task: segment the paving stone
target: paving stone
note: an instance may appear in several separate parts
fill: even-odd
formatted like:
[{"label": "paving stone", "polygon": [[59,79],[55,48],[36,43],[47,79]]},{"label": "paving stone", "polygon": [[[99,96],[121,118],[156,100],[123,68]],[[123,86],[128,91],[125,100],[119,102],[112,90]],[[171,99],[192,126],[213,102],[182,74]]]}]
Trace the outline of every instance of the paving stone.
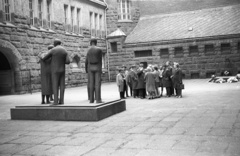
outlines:
[{"label": "paving stone", "polygon": [[37,145],[32,147],[17,153],[17,154],[30,155],[42,155],[43,152],[44,154],[44,152],[54,146],[46,145]]},{"label": "paving stone", "polygon": [[23,144],[6,144],[0,145],[0,154],[15,154],[29,148],[33,146],[34,145],[29,144],[25,144],[21,143]]},{"label": "paving stone", "polygon": [[212,131],[209,132],[209,135],[223,136],[227,136],[231,134],[230,133],[231,129],[224,129],[220,128],[222,129],[218,128],[214,128],[210,130]]},{"label": "paving stone", "polygon": [[145,149],[141,151],[135,156],[160,156],[161,155],[166,156],[167,152],[166,151],[158,150]]},{"label": "paving stone", "polygon": [[186,135],[195,135],[200,136],[207,135],[210,130],[210,128],[200,127],[192,127],[194,128],[189,128],[187,132],[186,131]]},{"label": "paving stone", "polygon": [[82,156],[108,156],[115,152],[115,149],[113,148],[104,148],[100,147],[102,148],[93,149],[92,151],[88,152]]}]

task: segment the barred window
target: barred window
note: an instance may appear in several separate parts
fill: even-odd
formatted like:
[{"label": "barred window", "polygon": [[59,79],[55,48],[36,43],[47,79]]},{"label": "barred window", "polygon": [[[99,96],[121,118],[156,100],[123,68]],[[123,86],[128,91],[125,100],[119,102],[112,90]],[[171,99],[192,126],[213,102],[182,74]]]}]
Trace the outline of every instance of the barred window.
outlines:
[{"label": "barred window", "polygon": [[192,54],[198,54],[198,46],[190,46],[189,49],[189,53]]},{"label": "barred window", "polygon": [[118,19],[121,20],[129,20],[131,19],[130,6],[131,6],[130,3],[131,3],[130,0],[118,0]]},{"label": "barred window", "polygon": [[152,50],[142,50],[140,51],[134,51],[135,55],[135,57],[145,57],[152,56]]},{"label": "barred window", "polygon": [[93,32],[94,34],[93,27],[93,12],[90,12],[89,14],[90,26],[90,30],[91,36],[94,36]]},{"label": "barred window", "polygon": [[175,46],[174,51],[175,56],[183,56],[183,48],[181,47],[176,47]]},{"label": "barred window", "polygon": [[160,56],[163,57],[169,57],[169,49],[167,48],[163,48],[165,49],[160,49]]},{"label": "barred window", "polygon": [[214,52],[214,45],[212,44],[208,44],[210,45],[205,45],[204,49],[205,47],[205,53],[208,54],[213,54]]},{"label": "barred window", "polygon": [[222,43],[221,46],[221,52],[224,53],[230,53],[231,51],[231,47],[230,43]]},{"label": "barred window", "polygon": [[94,25],[95,33],[96,38],[97,37],[98,23],[98,15],[99,14],[95,13],[94,21],[95,27]]},{"label": "barred window", "polygon": [[237,47],[238,53],[240,53],[240,43],[239,41]]},{"label": "barred window", "polygon": [[102,33],[103,27],[102,15],[99,15],[99,32],[100,34],[99,35],[101,39],[103,37]]}]

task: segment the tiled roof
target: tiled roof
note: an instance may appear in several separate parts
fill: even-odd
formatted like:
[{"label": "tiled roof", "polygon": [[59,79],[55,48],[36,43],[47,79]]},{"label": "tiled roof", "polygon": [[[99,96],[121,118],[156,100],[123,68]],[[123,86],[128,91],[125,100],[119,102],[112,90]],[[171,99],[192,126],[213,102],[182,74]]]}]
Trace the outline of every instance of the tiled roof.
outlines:
[{"label": "tiled roof", "polygon": [[236,34],[240,34],[240,5],[234,5],[232,6],[199,10],[187,12],[182,12],[170,14],[159,15],[142,17],[139,21],[137,25],[131,33],[127,37],[125,43],[141,43],[159,41],[165,41],[179,39],[199,38],[206,37],[223,35]]}]

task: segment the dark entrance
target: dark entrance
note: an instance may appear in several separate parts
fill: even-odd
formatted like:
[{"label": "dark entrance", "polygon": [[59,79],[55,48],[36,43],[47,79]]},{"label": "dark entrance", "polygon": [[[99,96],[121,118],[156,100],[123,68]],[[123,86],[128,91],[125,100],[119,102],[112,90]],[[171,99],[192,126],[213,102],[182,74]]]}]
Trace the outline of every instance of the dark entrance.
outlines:
[{"label": "dark entrance", "polygon": [[11,94],[12,84],[12,74],[11,67],[8,60],[3,53],[0,52],[0,95]]}]

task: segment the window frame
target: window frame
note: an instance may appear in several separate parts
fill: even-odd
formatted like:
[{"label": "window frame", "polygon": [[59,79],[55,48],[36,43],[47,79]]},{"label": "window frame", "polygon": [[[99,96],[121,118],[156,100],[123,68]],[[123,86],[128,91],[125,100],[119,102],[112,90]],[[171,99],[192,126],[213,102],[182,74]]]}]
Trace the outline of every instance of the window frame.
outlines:
[{"label": "window frame", "polygon": [[1,1],[3,2],[3,8],[4,14],[4,18],[6,22],[11,22],[11,6],[10,1],[12,0],[5,0]]},{"label": "window frame", "polygon": [[189,46],[189,54],[192,55],[198,55],[199,53],[199,49],[198,45],[193,45]]},{"label": "window frame", "polygon": [[47,0],[46,5],[47,3],[47,9],[46,7],[47,13],[46,11],[47,19],[47,25],[50,30],[51,28],[52,14],[52,0]]},{"label": "window frame", "polygon": [[117,42],[110,42],[111,50],[112,53],[117,53],[118,52],[117,47]]},{"label": "window frame", "polygon": [[29,0],[29,13],[30,21],[30,25],[34,25],[34,0]]},{"label": "window frame", "polygon": [[205,45],[204,46],[204,50],[205,54],[213,54],[214,52],[214,44],[207,44]]},{"label": "window frame", "polygon": [[[169,58],[169,48],[161,48],[160,51],[160,57],[167,58]],[[167,53],[167,54],[164,53],[168,52]]]},{"label": "window frame", "polygon": [[179,47],[181,46],[177,47],[174,47],[174,56],[177,57],[182,57],[184,53],[184,51],[183,47]]},{"label": "window frame", "polygon": [[[222,54],[226,54],[231,53],[231,44],[229,43],[221,43],[220,48]],[[223,46],[226,45],[230,45],[226,47]]]},{"label": "window frame", "polygon": [[39,23],[40,27],[43,27],[43,0],[38,0],[38,15]]},{"label": "window frame", "polygon": [[[152,54],[152,50],[150,49],[146,50],[138,50],[134,51],[134,54],[135,58],[148,57],[152,57],[153,55]],[[142,53],[142,54],[141,55],[141,53]],[[144,53],[146,54],[143,54]]]},{"label": "window frame", "polygon": [[118,0],[118,20],[121,21],[130,21],[131,19],[131,1],[129,0]]},{"label": "window frame", "polygon": [[71,11],[70,9],[71,13],[71,31],[73,34],[74,30],[74,15],[75,7],[72,6],[70,7]]}]

